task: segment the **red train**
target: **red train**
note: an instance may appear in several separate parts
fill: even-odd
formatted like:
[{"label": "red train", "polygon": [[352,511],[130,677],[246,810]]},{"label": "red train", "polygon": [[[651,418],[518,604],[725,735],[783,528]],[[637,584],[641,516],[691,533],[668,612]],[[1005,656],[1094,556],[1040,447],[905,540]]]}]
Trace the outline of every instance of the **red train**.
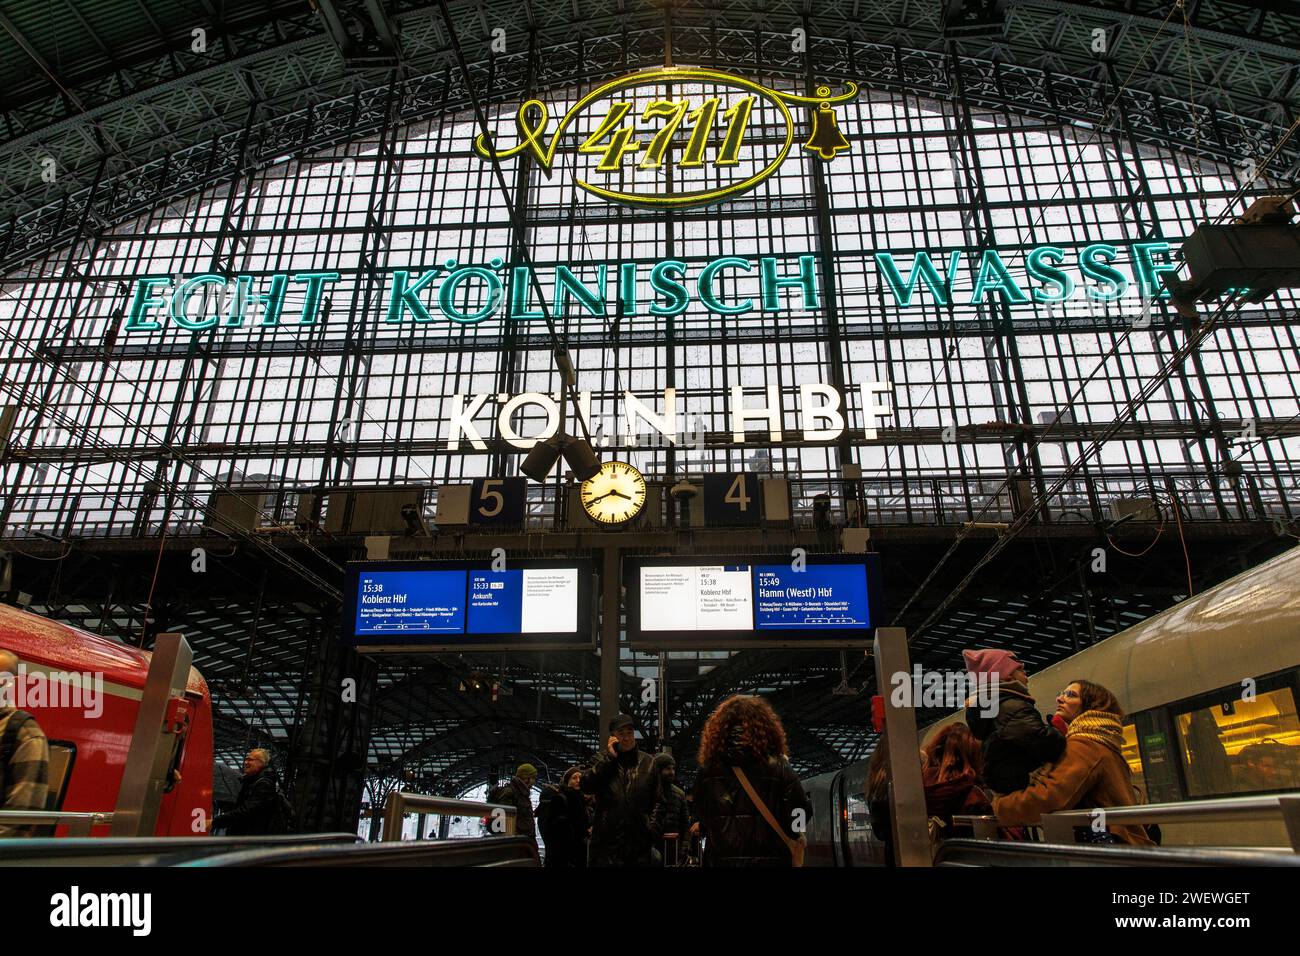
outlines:
[{"label": "red train", "polygon": [[[18,681],[22,691],[12,703],[35,716],[50,742],[50,809],[91,812],[114,810],[152,654],[9,606],[0,605],[0,647],[17,655],[25,671]],[[180,779],[162,799],[155,836],[202,835],[202,822],[211,819],[213,791],[213,730],[211,701],[207,686],[199,672],[191,667],[186,692],[192,715],[190,728],[172,765],[180,772]],[[96,695],[78,689],[67,675],[77,674],[102,690]],[[107,835],[107,828],[96,828],[95,835]]]}]

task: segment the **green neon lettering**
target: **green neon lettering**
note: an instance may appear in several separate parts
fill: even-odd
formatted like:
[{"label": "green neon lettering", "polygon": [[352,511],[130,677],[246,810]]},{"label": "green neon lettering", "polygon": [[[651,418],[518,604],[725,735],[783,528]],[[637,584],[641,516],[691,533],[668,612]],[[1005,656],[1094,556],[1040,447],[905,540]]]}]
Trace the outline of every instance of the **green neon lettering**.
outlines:
[{"label": "green neon lettering", "polygon": [[166,304],[164,299],[154,296],[154,289],[170,285],[171,278],[167,276],[145,277],[137,280],[125,327],[128,332],[137,330],[148,331],[159,330],[164,326],[159,322],[147,319],[147,313]]},{"label": "green neon lettering", "polygon": [[1159,274],[1167,272],[1172,274],[1178,270],[1178,265],[1165,262],[1156,262],[1154,258],[1155,254],[1168,255],[1171,248],[1168,242],[1154,242],[1136,243],[1132,245],[1135,268],[1139,281],[1141,292],[1144,297],[1168,298],[1169,293],[1159,278]]},{"label": "green neon lettering", "polygon": [[597,268],[596,289],[589,288],[580,281],[569,267],[562,265],[556,267],[554,310],[556,314],[564,315],[569,301],[576,299],[591,315],[604,316],[606,311],[606,301],[607,291],[606,284],[607,266],[601,263]]},{"label": "green neon lettering", "polygon": [[314,324],[316,315],[320,302],[324,283],[337,281],[341,278],[339,272],[301,272],[293,275],[293,281],[306,283],[304,304],[301,315],[300,324]]},{"label": "green neon lettering", "polygon": [[220,275],[210,274],[200,274],[183,281],[172,297],[170,308],[171,317],[176,326],[189,330],[201,330],[214,327],[219,317],[214,314],[198,320],[190,320],[185,311],[186,301],[196,288],[206,285],[219,285],[225,287],[226,279]]},{"label": "green neon lettering", "polygon": [[914,257],[912,270],[905,283],[890,252],[876,252],[875,257],[887,282],[902,307],[910,307],[919,280],[923,280],[934,296],[938,305],[949,305],[951,292],[962,255],[961,249],[950,252],[946,282],[941,278],[928,253],[919,250]]},{"label": "green neon lettering", "polygon": [[677,260],[665,260],[656,264],[650,274],[650,284],[653,290],[668,298],[668,304],[652,303],[649,310],[653,315],[672,316],[682,314],[689,306],[691,298],[684,284],[670,277],[669,273],[675,271],[684,276],[688,264]]},{"label": "green neon lettering", "polygon": [[753,302],[752,297],[734,306],[728,306],[719,299],[714,289],[714,281],[718,272],[723,268],[734,267],[750,273],[753,269],[753,263],[748,259],[728,256],[714,260],[706,265],[702,271],[697,286],[700,300],[708,310],[725,315],[737,315],[753,310]]},{"label": "green neon lettering", "polygon": [[1067,301],[1074,291],[1075,285],[1073,278],[1067,273],[1043,260],[1050,260],[1057,264],[1063,261],[1066,254],[1062,248],[1051,246],[1044,246],[1033,249],[1027,258],[1027,271],[1030,277],[1050,284],[1057,291],[1050,291],[1040,288],[1034,288],[1033,296],[1036,301],[1048,303]]},{"label": "green neon lettering", "polygon": [[531,268],[524,266],[517,266],[512,271],[511,278],[510,307],[507,315],[510,320],[524,321],[545,317],[541,309],[529,309]]},{"label": "green neon lettering", "polygon": [[1000,291],[1008,302],[1019,304],[1029,302],[1028,297],[1015,282],[997,251],[990,248],[983,253],[977,278],[970,300],[971,304],[982,303],[988,291]]},{"label": "green neon lettering", "polygon": [[[497,310],[503,296],[503,288],[499,277],[489,268],[478,266],[471,266],[452,270],[439,289],[438,298],[439,308],[446,317],[453,321],[466,324],[474,324],[482,321],[491,316]],[[478,278],[484,282],[486,293],[484,304],[475,312],[462,312],[455,302],[455,291],[470,278]]]},{"label": "green neon lettering", "polygon": [[637,262],[620,264],[620,279],[619,294],[621,301],[621,315],[636,315],[638,306],[637,291]]},{"label": "green neon lettering", "polygon": [[419,322],[431,322],[433,317],[419,296],[421,292],[442,269],[435,268],[425,272],[411,285],[407,285],[410,274],[407,270],[398,270],[393,273],[393,282],[386,322],[399,323],[403,321],[405,311],[409,311],[414,319]]},{"label": "green neon lettering", "polygon": [[816,309],[820,305],[817,288],[816,269],[816,257],[812,255],[799,256],[799,274],[795,276],[778,276],[776,271],[777,261],[775,257],[761,257],[760,264],[763,311],[777,311],[782,307],[779,293],[782,288],[795,287],[803,289],[803,309]]},{"label": "green neon lettering", "polygon": [[[1080,254],[1080,268],[1084,276],[1098,280],[1106,284],[1107,288],[1089,286],[1087,292],[1089,297],[1098,301],[1112,301],[1121,297],[1129,286],[1125,275],[1107,263],[1117,256],[1119,251],[1115,246],[1103,243],[1096,243],[1085,247]],[[1105,260],[1098,263],[1098,259]]]},{"label": "green neon lettering", "polygon": [[266,293],[255,294],[251,291],[255,277],[248,275],[237,276],[236,292],[230,315],[224,324],[227,327],[240,327],[243,323],[249,303],[260,303],[263,311],[262,326],[274,326],[279,324],[279,319],[283,308],[288,278],[287,274],[274,274],[269,277],[270,287]]}]

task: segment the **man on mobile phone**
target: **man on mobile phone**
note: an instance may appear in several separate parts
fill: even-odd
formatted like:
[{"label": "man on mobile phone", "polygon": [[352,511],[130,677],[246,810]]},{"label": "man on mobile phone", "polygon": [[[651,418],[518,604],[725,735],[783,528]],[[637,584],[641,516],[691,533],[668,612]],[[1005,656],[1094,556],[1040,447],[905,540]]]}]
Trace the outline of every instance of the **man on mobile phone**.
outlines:
[{"label": "man on mobile phone", "polygon": [[651,755],[638,750],[633,718],[621,713],[611,720],[605,748],[598,756],[590,769],[583,772],[580,785],[582,791],[593,795],[597,801],[590,845],[590,866],[654,866],[658,855],[654,848],[654,818],[662,789]]}]

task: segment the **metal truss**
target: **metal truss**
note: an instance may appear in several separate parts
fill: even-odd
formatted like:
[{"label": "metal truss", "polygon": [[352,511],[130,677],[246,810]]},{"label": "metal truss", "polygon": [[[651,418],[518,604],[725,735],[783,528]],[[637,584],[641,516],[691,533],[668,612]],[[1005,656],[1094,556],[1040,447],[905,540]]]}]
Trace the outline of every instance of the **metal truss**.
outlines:
[{"label": "metal truss", "polygon": [[[1174,148],[1210,161],[1240,165],[1263,157],[1296,113],[1300,79],[1300,52],[1282,42],[1300,29],[1286,4],[1190,4],[1188,27],[1172,17],[1160,32],[1159,4],[1011,2],[998,29],[970,34],[946,28],[942,4],[892,3],[716,4],[673,11],[673,59],[803,82],[805,55],[792,50],[792,30],[805,29],[813,71],[826,80],[853,79],[870,89],[949,99],[959,90],[970,105],[1063,122],[1110,125],[1117,102],[1128,112],[1135,141]],[[4,274],[71,239],[83,212],[101,229],[278,160],[373,135],[385,126],[387,89],[395,72],[404,78],[400,123],[414,123],[467,108],[470,98],[452,64],[437,17],[428,3],[389,4],[400,38],[398,65],[386,73],[349,68],[333,34],[302,6],[284,4],[220,25],[220,41],[201,56],[175,44],[125,66],[65,76],[62,89],[41,99],[42,82],[11,93],[2,112],[6,138],[0,152],[0,266]],[[453,3],[479,99],[490,104],[520,99],[526,89],[589,83],[662,62],[664,31],[659,10],[623,4],[531,3],[524,28],[514,2]],[[1300,143],[1293,142],[1275,158],[1269,172],[1286,181],[1300,170]],[[493,55],[489,49],[493,29],[506,29],[509,53]],[[41,158],[54,157],[60,174],[53,184],[41,181]],[[1092,53],[1094,30],[1106,31],[1106,54]],[[90,188],[103,157],[110,165],[100,190]],[[525,37],[537,53],[532,86]],[[246,137],[247,155],[234,147]]]},{"label": "metal truss", "polygon": [[[567,652],[535,656],[471,654],[385,660],[372,700],[367,773],[370,780],[456,796],[525,760],[544,763],[552,776],[592,755],[601,740],[596,723],[599,666],[594,654]],[[1117,561],[1104,576],[1088,571],[1097,532],[1079,538],[1054,531],[1027,540],[914,644],[913,660],[932,670],[961,669],[961,649],[987,642],[1013,649],[1035,669],[1056,661],[1171,605],[1186,593],[1182,549],[1170,531],[1146,561]],[[310,704],[312,657],[335,626],[332,616],[292,599],[292,580],[269,578],[260,598],[250,601],[260,579],[255,560],[246,579],[224,576],[198,592],[169,581],[154,628],[185,632],[213,696],[217,759],[234,767],[250,746],[269,746],[282,755],[295,753]],[[803,776],[819,773],[860,757],[870,745],[870,696],[878,691],[869,662],[859,654],[847,656],[852,694],[831,693],[843,677],[838,651],[751,650],[734,654],[693,679],[669,681],[670,740],[688,780],[703,723],[718,703],[734,693],[763,693],[786,720],[792,763]],[[58,573],[53,562],[21,564],[15,572],[40,599],[30,609],[49,617],[140,644],[142,599],[153,557],[137,551],[109,562],[77,549],[78,562]],[[1188,542],[1198,587],[1208,586],[1282,549],[1286,539],[1261,535],[1258,527],[1189,526]],[[911,543],[891,541],[885,528],[881,541],[890,548],[892,592],[905,593],[932,564],[947,538]],[[640,683],[624,660],[619,702],[654,739],[654,705],[642,705]],[[459,681],[475,670],[509,690],[495,700],[458,691]],[[1128,529],[1118,540],[1127,548],[1142,547],[1153,528]],[[63,545],[32,541],[25,546],[36,556]],[[1037,583],[1026,587],[1025,567],[1038,565]],[[911,616],[916,623],[934,606],[921,601]],[[200,538],[174,544],[182,554]]]}]

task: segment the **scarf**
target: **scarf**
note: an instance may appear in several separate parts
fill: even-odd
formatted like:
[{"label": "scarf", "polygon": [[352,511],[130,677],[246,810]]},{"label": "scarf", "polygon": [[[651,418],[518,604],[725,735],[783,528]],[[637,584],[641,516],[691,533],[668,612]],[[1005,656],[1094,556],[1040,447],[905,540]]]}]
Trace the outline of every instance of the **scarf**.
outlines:
[{"label": "scarf", "polygon": [[1119,717],[1111,713],[1097,710],[1089,710],[1081,713],[1070,722],[1067,737],[1077,737],[1101,743],[1118,753],[1122,753],[1123,739],[1122,725]]}]

